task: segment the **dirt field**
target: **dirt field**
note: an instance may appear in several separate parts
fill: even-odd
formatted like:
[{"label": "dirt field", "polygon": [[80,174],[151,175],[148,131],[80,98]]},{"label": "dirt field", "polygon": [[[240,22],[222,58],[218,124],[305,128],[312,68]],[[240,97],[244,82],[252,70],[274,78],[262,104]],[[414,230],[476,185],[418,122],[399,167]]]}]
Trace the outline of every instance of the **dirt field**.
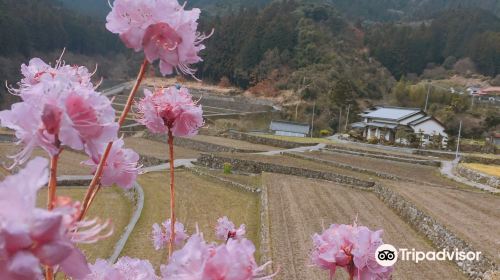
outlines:
[{"label": "dirt field", "polygon": [[198,135],[190,139],[205,142],[225,146],[243,150],[266,151],[277,150],[278,148],[273,147],[264,145],[249,143],[249,142],[237,140],[221,137],[202,135]]},{"label": "dirt field", "polygon": [[325,171],[348,176],[355,176],[361,179],[369,179],[374,176],[371,176],[348,170],[331,166],[321,163],[314,162],[309,160],[295,158],[287,156],[280,156],[276,155],[272,156],[253,154],[229,153],[220,153],[221,156],[241,159],[257,161],[275,164],[300,168],[304,168],[314,170]]},{"label": "dirt field", "polygon": [[200,166],[193,167],[202,172],[217,176],[226,179],[239,183],[250,186],[254,187],[256,189],[260,188],[261,184],[262,184],[261,180],[261,176],[258,174],[242,174],[235,171],[234,170],[232,174],[225,174],[222,169],[212,169]]},{"label": "dirt field", "polygon": [[[197,223],[207,240],[214,240],[214,229],[217,219],[222,216],[226,215],[237,224],[246,223],[248,237],[259,247],[259,198],[256,194],[240,191],[234,188],[225,186],[219,182],[205,177],[197,176],[190,172],[181,170],[176,172],[176,181],[177,213],[179,221],[183,222],[189,233],[193,233]],[[169,177],[166,172],[156,172],[139,176],[139,182],[145,191],[145,205],[142,215],[125,248],[123,255],[134,257],[149,259],[156,268],[167,259],[166,249],[159,252],[154,250],[150,237],[151,227],[154,223],[159,223],[165,220],[169,214],[169,192],[168,187]]]},{"label": "dirt field", "polygon": [[[133,211],[132,202],[123,195],[123,191],[117,188],[105,188],[98,194],[94,203],[87,217],[92,218],[98,217],[103,220],[107,219],[111,219],[114,227],[114,234],[109,238],[94,244],[86,245],[80,245],[80,247],[84,252],[90,262],[93,263],[96,258],[103,258],[105,259],[111,256],[114,246],[121,236],[131,217]],[[84,188],[59,188],[57,192],[59,196],[68,196],[76,200],[80,201],[83,199],[86,189]],[[39,193],[37,205],[45,208],[46,205],[47,193],[46,189],[42,189]]]},{"label": "dirt field", "polygon": [[385,185],[391,186],[401,194],[414,203],[422,210],[429,214],[440,222],[444,224],[476,248],[496,259],[500,263],[500,196],[485,193],[455,189],[441,189],[443,188],[407,183],[399,183],[392,181],[385,181]]},{"label": "dirt field", "polygon": [[[91,169],[85,165],[82,165],[81,162],[85,161],[89,158],[85,154],[74,152],[67,150],[63,150],[60,157],[59,161],[58,170],[58,176],[63,175],[91,175]],[[0,143],[0,164],[3,163],[10,165],[12,164],[12,160],[6,157],[16,154],[19,150],[19,147],[12,143]],[[49,158],[47,152],[41,149],[35,149],[32,155],[32,158],[38,156]]]},{"label": "dirt field", "polygon": [[341,153],[325,152],[313,152],[305,154],[318,158],[350,165],[357,167],[384,173],[391,174],[401,177],[408,178],[415,180],[446,186],[454,187],[462,185],[441,176],[437,167],[391,161],[361,156],[349,155]]},{"label": "dirt field", "polygon": [[[272,250],[272,258],[275,268],[279,266],[282,271],[276,279],[297,280],[303,280],[328,279],[328,273],[309,266],[308,256],[312,247],[312,235],[333,223],[351,223],[358,216],[358,224],[367,226],[373,229],[384,229],[384,241],[397,247],[410,248],[426,251],[433,250],[427,241],[422,238],[372,193],[353,189],[327,182],[310,180],[297,177],[274,174],[263,174],[263,182],[268,188],[269,197],[270,227]],[[465,279],[456,266],[447,262],[422,262],[418,264],[401,261],[397,263],[393,279]],[[340,272],[337,279],[347,279],[345,272]]]},{"label": "dirt field", "polygon": [[[138,153],[145,156],[159,158],[157,159],[168,160],[169,158],[168,145],[164,143],[157,141],[149,140],[144,138],[134,137],[124,138],[124,140],[127,148],[133,149]],[[174,149],[174,155],[176,159],[189,158],[197,158],[200,152],[177,146]]]}]

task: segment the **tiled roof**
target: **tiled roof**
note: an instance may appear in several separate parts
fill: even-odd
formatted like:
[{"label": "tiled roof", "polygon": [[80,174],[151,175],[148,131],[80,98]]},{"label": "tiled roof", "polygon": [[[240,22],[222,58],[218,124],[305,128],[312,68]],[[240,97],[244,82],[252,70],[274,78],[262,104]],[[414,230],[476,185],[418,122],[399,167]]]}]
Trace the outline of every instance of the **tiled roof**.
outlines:
[{"label": "tiled roof", "polygon": [[377,107],[377,108],[373,110],[365,111],[362,115],[363,117],[372,118],[376,119],[377,118],[396,121],[406,118],[417,113],[421,111],[420,109],[416,108],[410,108],[390,107]]}]

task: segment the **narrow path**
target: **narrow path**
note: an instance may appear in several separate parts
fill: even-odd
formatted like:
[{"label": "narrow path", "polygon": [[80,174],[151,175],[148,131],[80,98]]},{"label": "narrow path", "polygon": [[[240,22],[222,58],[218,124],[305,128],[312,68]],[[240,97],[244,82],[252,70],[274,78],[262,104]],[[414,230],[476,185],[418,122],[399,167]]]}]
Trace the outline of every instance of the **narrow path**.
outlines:
[{"label": "narrow path", "polygon": [[122,252],[127,242],[137,223],[141,216],[144,205],[144,192],[141,186],[136,182],[135,182],[133,187],[136,193],[136,207],[128,225],[126,226],[125,231],[121,237],[116,244],[112,256],[108,260],[109,263],[115,263]]},{"label": "narrow path", "polygon": [[[142,168],[139,173],[142,174],[153,172],[169,170],[170,168],[170,164],[168,163],[164,164]],[[197,159],[177,159],[175,160],[174,161],[174,168],[185,167],[189,168],[194,166],[192,162],[196,162]]]},{"label": "narrow path", "polygon": [[326,147],[326,144],[322,143],[314,146],[307,146],[299,147],[291,149],[287,149],[283,150],[283,149],[264,152],[255,153],[253,154],[265,155],[269,155],[271,156],[276,155],[280,155],[281,153],[288,152],[297,152],[301,153],[306,152],[318,151]]},{"label": "narrow path", "polygon": [[471,181],[463,177],[455,175],[454,170],[456,163],[453,161],[442,161],[442,162],[440,170],[441,174],[448,178],[449,178],[457,182],[465,184],[472,187],[487,191],[493,193],[500,193],[500,189],[495,188],[486,185]]}]

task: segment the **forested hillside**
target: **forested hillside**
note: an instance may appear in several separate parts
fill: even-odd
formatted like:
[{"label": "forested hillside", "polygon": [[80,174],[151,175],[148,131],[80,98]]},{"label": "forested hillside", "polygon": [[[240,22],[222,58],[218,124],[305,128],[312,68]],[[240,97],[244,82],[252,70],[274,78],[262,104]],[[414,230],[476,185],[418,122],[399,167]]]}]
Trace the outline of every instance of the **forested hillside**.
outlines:
[{"label": "forested hillside", "polygon": [[[133,75],[136,70],[130,62],[137,59],[132,53],[127,51],[116,36],[105,30],[104,20],[81,15],[73,11],[67,10],[52,0],[0,0],[0,80],[14,85],[20,75],[20,67],[22,63],[27,63],[31,57],[40,57],[53,63],[60,55],[63,48],[67,49],[64,59],[73,64],[83,64],[93,69],[99,64],[97,76],[107,79],[125,79]],[[6,107],[10,97],[4,87],[0,87],[0,107]]]},{"label": "forested hillside", "polygon": [[372,55],[384,64],[398,79],[402,76],[410,73],[421,74],[430,62],[440,65],[445,63],[444,67],[450,67],[461,58],[471,58],[480,73],[490,76],[500,75],[500,19],[487,11],[476,9],[461,9],[443,12],[439,14],[429,23],[422,23],[418,25],[409,25],[388,23],[375,25],[368,27],[367,37],[366,41]]}]

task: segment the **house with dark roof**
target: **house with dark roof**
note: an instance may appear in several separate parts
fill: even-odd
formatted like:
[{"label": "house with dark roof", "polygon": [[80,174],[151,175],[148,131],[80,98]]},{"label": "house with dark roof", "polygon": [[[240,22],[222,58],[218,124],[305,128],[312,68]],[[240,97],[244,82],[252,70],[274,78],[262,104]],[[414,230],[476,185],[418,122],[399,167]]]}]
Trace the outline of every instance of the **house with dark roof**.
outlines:
[{"label": "house with dark roof", "polygon": [[445,128],[443,124],[433,117],[428,115],[419,108],[410,108],[381,106],[377,106],[367,110],[360,114],[364,121],[351,124],[351,128],[363,129],[363,137],[368,140],[372,138],[381,139],[386,141],[399,143],[408,144],[408,140],[397,134],[398,130],[404,131],[404,130],[412,132],[420,138],[422,145],[427,145],[430,141],[432,136],[440,135],[442,138],[442,145],[446,146],[448,136],[445,132]]},{"label": "house with dark roof", "polygon": [[270,130],[276,135],[285,136],[302,137],[306,137],[308,133],[309,135],[310,129],[310,128],[309,124],[301,123],[286,121],[276,121],[272,120],[270,126]]}]

